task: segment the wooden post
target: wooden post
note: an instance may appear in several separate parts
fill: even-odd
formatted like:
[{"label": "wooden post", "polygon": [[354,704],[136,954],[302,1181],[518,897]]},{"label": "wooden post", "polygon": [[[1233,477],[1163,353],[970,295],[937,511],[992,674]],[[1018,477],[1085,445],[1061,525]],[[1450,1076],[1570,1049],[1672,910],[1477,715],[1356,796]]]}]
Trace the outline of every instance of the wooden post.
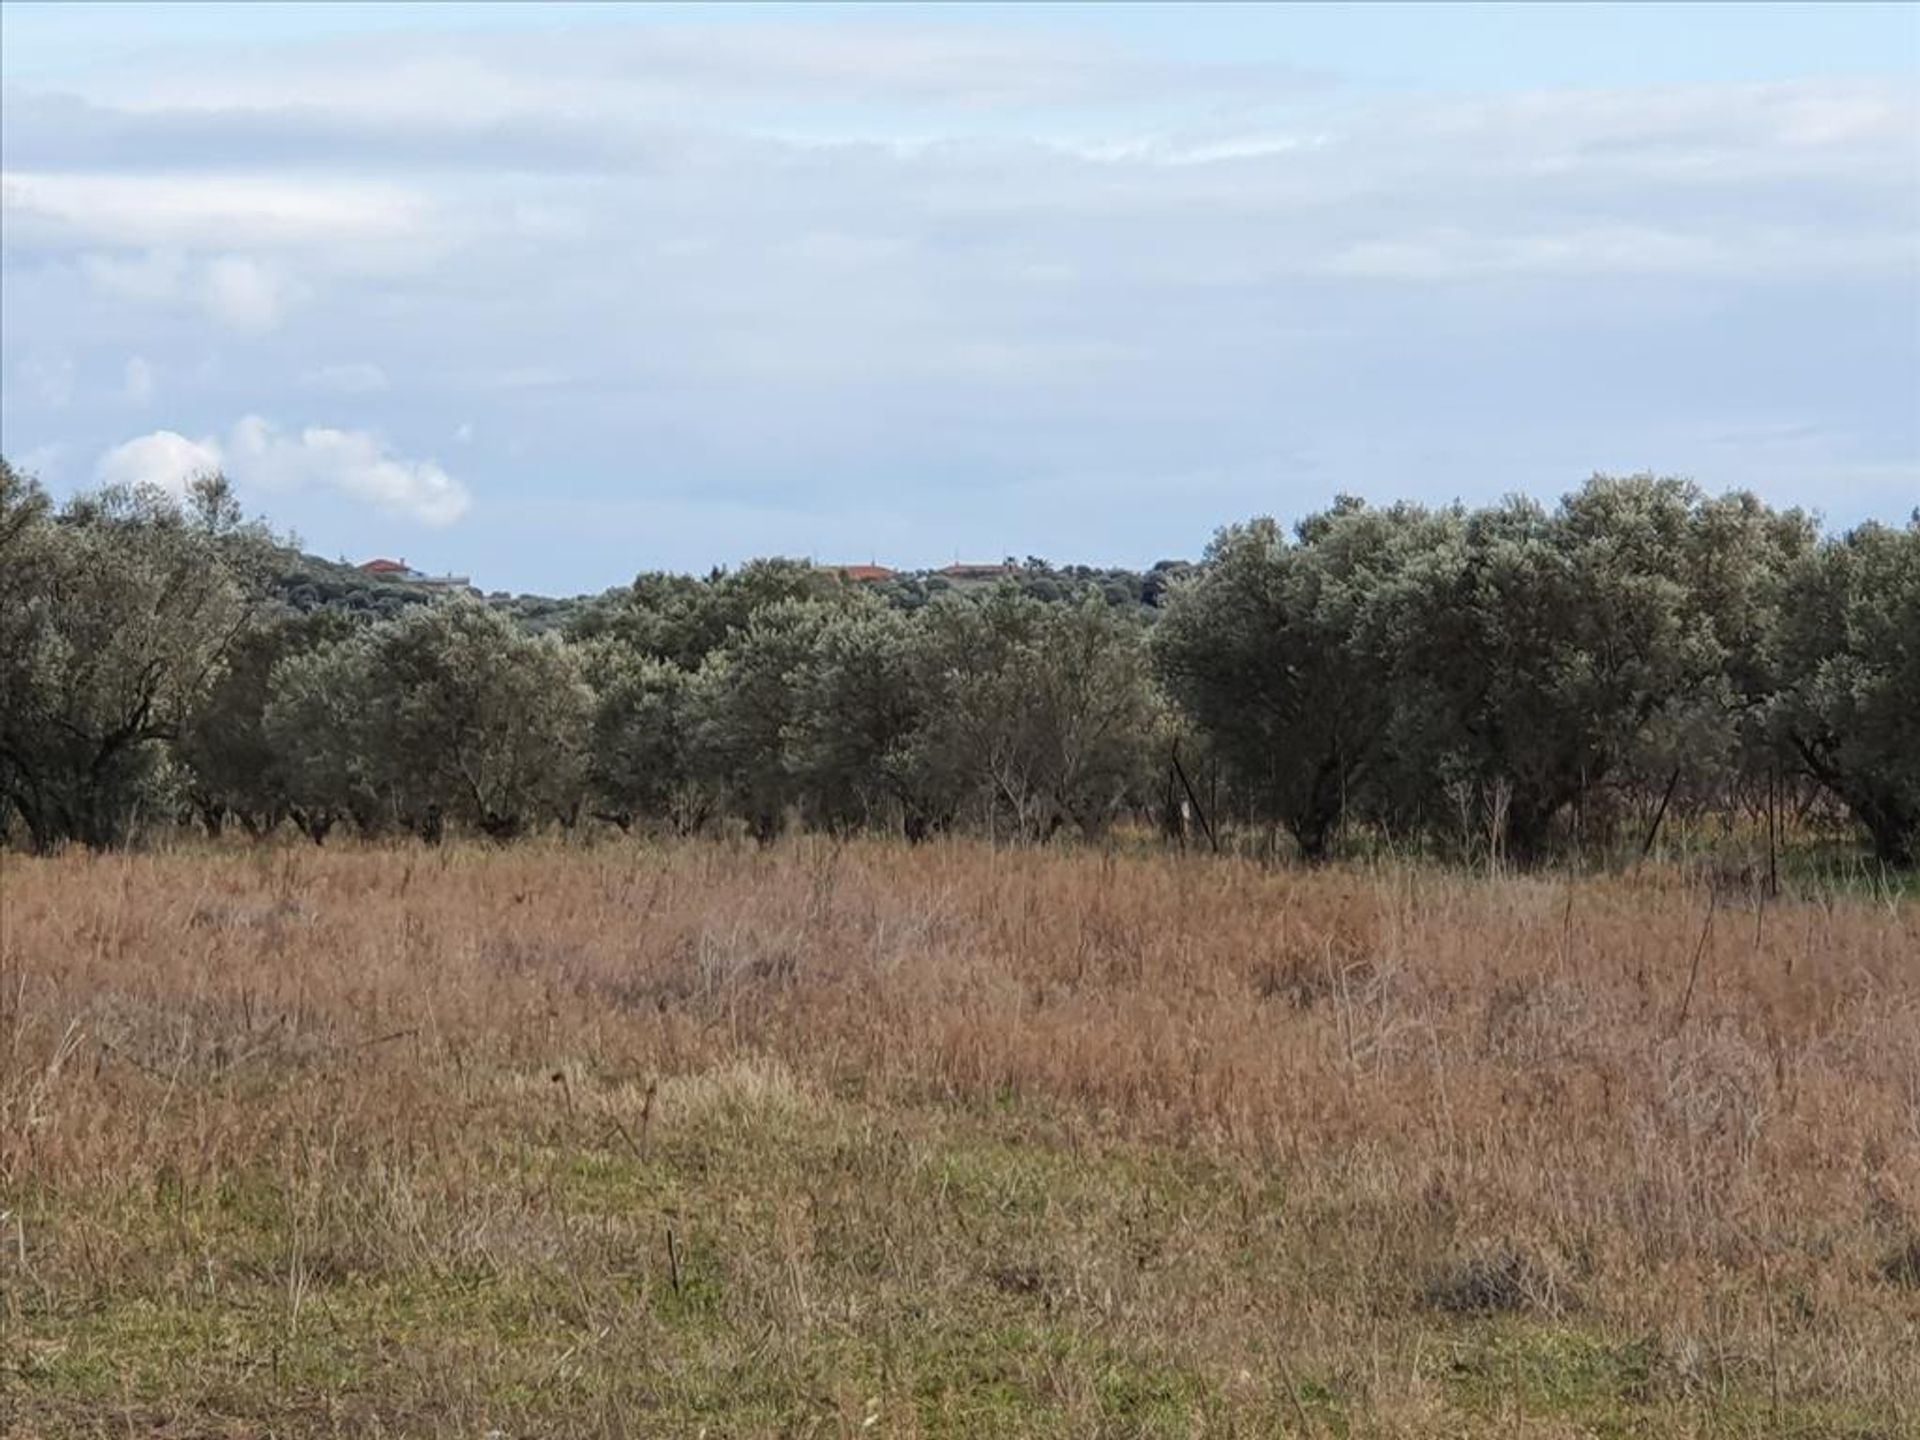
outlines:
[{"label": "wooden post", "polygon": [[1217,854],[1219,850],[1219,843],[1211,818],[1200,801],[1181,763],[1176,742],[1171,751],[1171,759],[1174,770],[1194,809],[1197,818],[1213,852]]},{"label": "wooden post", "polygon": [[1680,767],[1676,766],[1671,775],[1659,806],[1645,838],[1636,867],[1647,859],[1653,846],[1680,776]]},{"label": "wooden post", "polygon": [[1768,779],[1767,813],[1768,825],[1768,847],[1767,886],[1768,898],[1778,898],[1777,865],[1777,854],[1779,839],[1778,805],[1780,776],[1777,756],[1771,763]]}]

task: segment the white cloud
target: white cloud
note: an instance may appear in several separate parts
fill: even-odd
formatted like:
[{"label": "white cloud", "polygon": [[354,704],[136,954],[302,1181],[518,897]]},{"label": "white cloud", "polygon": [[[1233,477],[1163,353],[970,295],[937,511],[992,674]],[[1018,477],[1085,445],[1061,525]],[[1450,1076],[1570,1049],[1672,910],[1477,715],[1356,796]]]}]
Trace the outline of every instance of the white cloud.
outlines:
[{"label": "white cloud", "polygon": [[154,486],[183,496],[189,481],[202,474],[221,469],[221,446],[212,436],[196,441],[171,430],[159,430],[129,441],[106,452],[96,465],[96,479],[107,485]]},{"label": "white cloud", "polygon": [[127,360],[124,369],[124,382],[123,391],[126,399],[135,404],[144,405],[152,400],[155,387],[155,378],[152,366],[143,357],[135,356]]},{"label": "white cloud", "polygon": [[161,306],[185,303],[196,306],[223,327],[244,332],[263,332],[277,326],[290,306],[306,297],[306,288],[289,277],[281,265],[244,254],[220,254],[200,261],[173,250],[155,250],[130,255],[90,252],[79,257],[80,272],[95,291],[114,300]]},{"label": "white cloud", "polygon": [[1621,226],[1570,226],[1559,231],[1534,231],[1511,226],[1474,230],[1458,227],[1435,227],[1404,236],[1370,238],[1337,250],[1320,268],[1333,276],[1401,282],[1435,282],[1499,278],[1584,278],[1610,276],[1741,276],[1759,278],[1825,268],[1838,272],[1897,271],[1912,260],[1914,244],[1889,235],[1823,234],[1805,227],[1754,227],[1737,239],[1685,227]]},{"label": "white cloud", "polygon": [[672,116],[694,106],[752,113],[774,102],[789,110],[818,104],[838,111],[911,106],[964,116],[1158,99],[1198,83],[1216,102],[1298,93],[1311,78],[1291,66],[1261,63],[1227,65],[1160,60],[1084,33],[873,18],[858,26],[749,21],[649,27],[585,24],[560,33],[383,35],[376,47],[360,36],[335,44],[310,45],[269,65],[155,66],[116,78],[119,103],[147,116],[227,111],[270,116],[283,109],[361,116],[379,129],[495,125],[558,113],[599,121]]},{"label": "white cloud", "polygon": [[104,483],[149,484],[180,494],[193,476],[218,469],[244,489],[267,492],[325,489],[437,527],[457,521],[472,503],[468,490],[433,461],[415,461],[396,456],[373,433],[312,426],[289,434],[260,416],[247,416],[234,425],[224,440],[213,436],[196,441],[167,429],[138,437],[108,451],[96,465],[96,477]]},{"label": "white cloud", "polygon": [[1099,162],[1160,164],[1168,166],[1207,165],[1232,161],[1268,159],[1328,145],[1334,137],[1324,134],[1293,135],[1270,133],[1225,134],[1203,140],[1156,134],[1139,137],[1088,142],[1062,141],[1055,146],[1064,153]]},{"label": "white cloud", "polygon": [[330,489],[431,525],[446,525],[460,518],[470,506],[470,492],[435,462],[408,460],[391,454],[383,442],[370,432],[309,426],[296,434],[283,433],[262,417],[248,415],[233,427],[228,446],[229,471],[242,483],[264,489]]},{"label": "white cloud", "polygon": [[256,333],[274,328],[287,305],[294,296],[294,288],[272,267],[245,255],[226,255],[209,262],[205,277],[204,300],[210,314],[221,323],[236,330]]},{"label": "white cloud", "polygon": [[353,362],[320,367],[308,370],[301,375],[300,382],[304,388],[340,394],[362,394],[383,392],[389,389],[388,377],[380,366],[367,362]]},{"label": "white cloud", "polygon": [[176,252],[156,250],[130,256],[95,253],[84,254],[80,260],[82,271],[96,288],[110,296],[147,303],[158,303],[172,299],[179,293],[186,269],[185,258]]},{"label": "white cloud", "polygon": [[0,175],[0,204],[29,234],[51,231],[115,246],[214,248],[237,244],[328,246],[345,241],[394,239],[415,232],[426,219],[422,198],[395,185],[308,177],[295,181],[269,176],[194,173],[190,171],[138,174],[12,171]]},{"label": "white cloud", "polygon": [[566,371],[551,366],[509,366],[498,370],[476,374],[464,374],[459,377],[459,382],[476,388],[515,391],[554,389],[566,386],[571,378]]},{"label": "white cloud", "polygon": [[[213,428],[237,482],[307,488],[446,518],[466,495],[437,465],[395,454],[363,431],[261,427],[230,438],[226,422],[246,413],[402,424],[390,389],[465,479],[497,471],[479,533],[539,455],[543,494],[634,486],[718,503],[789,492],[874,504],[1022,484],[1021,514],[1044,514],[1062,473],[1236,474],[1248,509],[1293,486],[1460,493],[1557,482],[1619,449],[1638,465],[1688,459],[1655,432],[1705,404],[1846,423],[1862,463],[1914,455],[1912,325],[1920,220],[1914,84],[1902,77],[1519,91],[1449,85],[1245,86],[1173,57],[1035,38],[985,17],[927,37],[873,21],[551,29],[510,37],[361,35],[333,45],[261,43],[242,62],[194,42],[122,85],[83,64],[57,72],[81,94],[34,108],[8,92],[6,336],[75,356],[81,373],[6,364],[15,445],[90,435],[69,466],[83,471],[107,436],[124,356],[160,357],[160,396],[189,391],[205,410],[168,423]],[[1168,481],[1166,512],[1134,511],[1135,531],[1225,519],[1238,499],[1182,521],[1183,482]],[[275,339],[235,345],[234,327]]]}]

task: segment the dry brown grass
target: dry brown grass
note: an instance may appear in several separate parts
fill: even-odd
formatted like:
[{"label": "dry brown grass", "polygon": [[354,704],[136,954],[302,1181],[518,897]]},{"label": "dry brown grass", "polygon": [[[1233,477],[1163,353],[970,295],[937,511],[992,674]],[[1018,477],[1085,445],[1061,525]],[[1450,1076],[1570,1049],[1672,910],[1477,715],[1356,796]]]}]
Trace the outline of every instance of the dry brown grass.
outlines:
[{"label": "dry brown grass", "polygon": [[19,1434],[708,1434],[1908,1435],[1920,1417],[1920,905],[1710,898],[1686,878],[1497,880],[1407,869],[1277,872],[1211,859],[797,841],[764,851],[692,843],[663,849],[288,849],[29,861],[5,855],[0,1054],[0,1281],[5,1285],[0,1417]]}]

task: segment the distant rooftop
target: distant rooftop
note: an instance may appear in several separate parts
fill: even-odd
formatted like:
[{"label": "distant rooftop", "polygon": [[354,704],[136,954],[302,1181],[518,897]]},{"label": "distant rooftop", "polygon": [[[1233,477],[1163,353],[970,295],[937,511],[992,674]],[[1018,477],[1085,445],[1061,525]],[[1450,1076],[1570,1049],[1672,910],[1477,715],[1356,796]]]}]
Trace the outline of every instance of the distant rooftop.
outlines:
[{"label": "distant rooftop", "polygon": [[410,584],[449,589],[470,587],[470,578],[465,575],[431,575],[415,570],[403,561],[381,557],[364,562],[356,568],[362,573],[379,578]]}]

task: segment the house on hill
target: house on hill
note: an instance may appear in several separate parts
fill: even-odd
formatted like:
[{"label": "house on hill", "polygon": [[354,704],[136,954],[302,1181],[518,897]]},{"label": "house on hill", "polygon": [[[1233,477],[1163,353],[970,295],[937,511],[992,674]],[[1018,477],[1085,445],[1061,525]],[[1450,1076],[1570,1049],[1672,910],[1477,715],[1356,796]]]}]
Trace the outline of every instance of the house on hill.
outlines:
[{"label": "house on hill", "polygon": [[823,566],[822,568],[836,573],[846,580],[858,583],[875,583],[895,579],[896,572],[888,567],[876,564],[855,564],[853,565]]},{"label": "house on hill", "polygon": [[441,591],[472,590],[470,576],[449,574],[436,576],[417,571],[406,564],[405,560],[395,560],[382,557],[369,560],[356,567],[360,573],[372,579],[418,586]]}]

